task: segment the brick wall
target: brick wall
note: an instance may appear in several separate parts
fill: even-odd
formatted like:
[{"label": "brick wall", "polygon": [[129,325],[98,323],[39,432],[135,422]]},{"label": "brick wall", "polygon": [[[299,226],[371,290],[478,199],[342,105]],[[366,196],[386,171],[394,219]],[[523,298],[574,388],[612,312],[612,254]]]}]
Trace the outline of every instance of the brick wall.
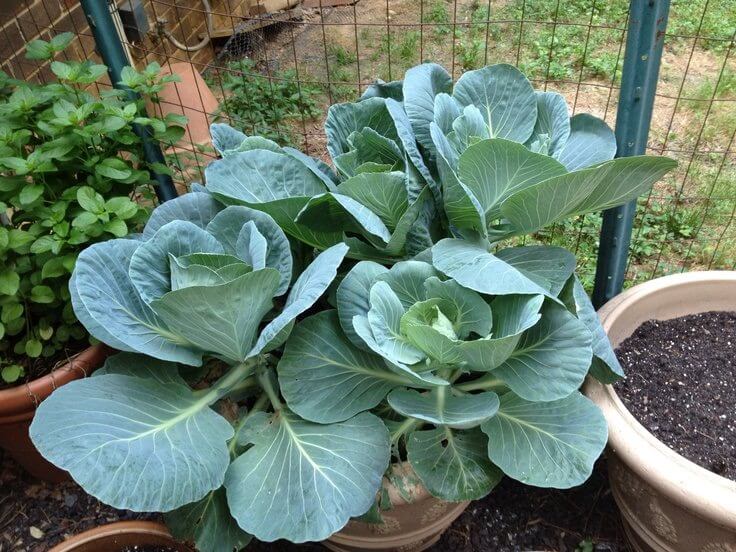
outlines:
[{"label": "brick wall", "polygon": [[[46,81],[51,75],[48,66],[24,59],[25,43],[37,38],[47,40],[55,34],[68,31],[77,36],[63,56],[69,59],[86,59],[101,60],[95,51],[94,41],[78,0],[0,0],[0,69],[19,79]],[[130,51],[136,64],[141,66],[155,60],[163,65],[180,61],[190,61],[201,71],[213,59],[214,51],[211,44],[199,51],[191,53],[177,49],[167,40],[156,35],[156,21],[161,18],[167,20],[166,27],[180,41],[188,45],[196,44],[207,31],[203,7],[200,0],[142,0],[150,26],[148,34],[138,43],[129,44]],[[211,0],[215,28],[234,29],[247,13],[252,0]],[[118,5],[123,6],[131,0],[118,0]]]}]

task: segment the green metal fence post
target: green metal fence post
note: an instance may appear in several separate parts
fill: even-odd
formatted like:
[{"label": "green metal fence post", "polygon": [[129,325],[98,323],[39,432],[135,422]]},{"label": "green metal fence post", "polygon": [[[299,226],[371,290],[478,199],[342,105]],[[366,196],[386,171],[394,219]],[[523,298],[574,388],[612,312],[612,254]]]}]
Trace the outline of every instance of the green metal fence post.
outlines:
[{"label": "green metal fence post", "polygon": [[[130,65],[117,32],[109,8],[108,0],[81,0],[81,4],[94,36],[97,48],[107,66],[110,79],[113,85],[117,88],[126,89],[120,83],[122,69],[126,66]],[[158,144],[151,136],[150,129],[134,124],[134,130],[142,140],[146,160],[150,163],[165,163],[163,154]],[[170,176],[151,171],[151,176],[156,182],[156,192],[160,201],[167,201],[178,196],[172,180]]]},{"label": "green metal fence post", "polygon": [[[615,131],[617,142],[617,157],[640,155],[645,153],[651,119],[670,4],[670,0],[631,0],[627,37]],[[597,309],[622,290],[636,206],[636,200],[628,204],[605,211],[603,217],[593,296],[593,303]]]}]

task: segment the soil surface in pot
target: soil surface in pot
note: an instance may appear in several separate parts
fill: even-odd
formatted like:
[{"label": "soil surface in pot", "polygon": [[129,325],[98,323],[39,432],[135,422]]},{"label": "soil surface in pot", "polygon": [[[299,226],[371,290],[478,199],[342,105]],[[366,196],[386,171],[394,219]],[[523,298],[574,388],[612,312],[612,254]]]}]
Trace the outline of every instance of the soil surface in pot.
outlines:
[{"label": "soil surface in pot", "polygon": [[616,353],[627,374],[627,378],[614,384],[616,391],[635,418],[661,441],[682,456],[719,475],[736,481],[736,363],[736,312],[707,312],[664,321],[651,320],[644,323],[616,349]]},{"label": "soil surface in pot", "polygon": [[174,549],[166,546],[134,546],[132,547],[126,547],[119,552],[176,552]]},{"label": "soil surface in pot", "polygon": [[[583,486],[565,491],[527,487],[507,478],[485,499],[474,502],[453,524],[430,552],[518,552],[522,551],[591,552],[627,552],[619,517],[605,475],[605,464],[600,461],[589,481]],[[105,506],[86,494],[73,482],[55,485],[35,482],[10,461],[0,461],[0,552],[44,552],[67,536],[107,523],[133,519],[161,519],[157,516],[120,511]],[[325,552],[325,548],[317,544],[296,545],[284,542],[264,543],[253,541],[245,552]],[[129,552],[169,552],[154,549],[138,548]]]},{"label": "soil surface in pot", "polygon": [[32,358],[25,356],[12,356],[7,359],[8,364],[17,364],[23,367],[23,375],[13,382],[7,382],[0,376],[0,390],[9,389],[42,377],[50,373],[55,369],[68,362],[70,358],[77,354],[90,345],[87,341],[72,341],[63,349],[58,351],[49,357]]}]

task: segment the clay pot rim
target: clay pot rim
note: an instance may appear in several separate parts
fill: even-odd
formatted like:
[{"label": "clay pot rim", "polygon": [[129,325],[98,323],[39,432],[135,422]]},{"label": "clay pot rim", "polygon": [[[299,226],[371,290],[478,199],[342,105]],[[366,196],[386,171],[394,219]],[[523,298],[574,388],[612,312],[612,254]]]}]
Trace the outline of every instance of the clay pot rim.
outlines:
[{"label": "clay pot rim", "polygon": [[122,533],[135,533],[143,535],[154,535],[158,537],[173,538],[166,526],[161,523],[152,521],[120,521],[101,525],[74,535],[58,544],[49,550],[49,552],[74,552],[78,547],[92,543],[99,539],[106,538]]},{"label": "clay pot rim", "polygon": [[[641,424],[627,409],[611,385],[603,385],[590,377],[586,380],[584,391],[603,411],[609,427],[609,438],[608,445],[625,464],[656,489],[700,515],[728,527],[736,527],[736,482],[716,474],[685,458],[660,441]],[[632,288],[614,298],[600,309],[599,314],[603,327],[608,332],[621,315],[631,306],[667,288],[686,287],[695,283],[718,282],[736,285],[736,272],[726,271],[705,271],[677,274],[658,278]],[[697,305],[697,298],[684,293],[684,302]],[[692,313],[704,312],[693,308]]]},{"label": "clay pot rim", "polygon": [[32,418],[35,411],[40,402],[53,392],[56,388],[73,380],[88,376],[97,368],[112,351],[108,346],[98,343],[87,348],[72,356],[64,363],[40,378],[0,391],[0,423]]}]

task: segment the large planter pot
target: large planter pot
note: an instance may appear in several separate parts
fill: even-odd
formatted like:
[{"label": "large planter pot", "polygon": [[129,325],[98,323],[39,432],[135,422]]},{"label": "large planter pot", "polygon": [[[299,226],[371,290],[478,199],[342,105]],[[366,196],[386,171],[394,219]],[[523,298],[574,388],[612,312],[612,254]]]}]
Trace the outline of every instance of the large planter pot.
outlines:
[{"label": "large planter pot", "polygon": [[[637,551],[718,552],[736,552],[736,482],[720,477],[677,454],[645,429],[626,408],[612,387],[588,380],[583,391],[603,410],[609,426],[609,474],[613,495],[622,513],[625,529],[632,545]],[[606,304],[598,313],[614,348],[630,335],[644,322],[651,319],[664,320],[701,312],[736,310],[736,272],[696,272],[663,277],[632,288]]]},{"label": "large planter pot", "polygon": [[146,546],[165,546],[176,552],[192,552],[189,547],[174,540],[164,525],[158,523],[146,521],[128,521],[109,524],[83,532],[68,539],[53,548],[48,552],[119,552],[123,549]]},{"label": "large planter pot", "polygon": [[407,462],[393,467],[394,472],[400,479],[403,493],[385,477],[383,483],[387,490],[393,508],[382,512],[383,524],[371,524],[356,520],[351,520],[346,527],[323,543],[328,549],[340,552],[379,551],[384,552],[416,552],[424,550],[436,543],[442,534],[451,524],[468,506],[468,501],[457,503],[444,501],[431,496],[415,474]]},{"label": "large planter pot", "polygon": [[112,350],[101,343],[87,349],[71,358],[67,362],[46,375],[30,382],[8,389],[0,390],[0,447],[6,451],[30,474],[45,481],[58,482],[68,479],[68,475],[45,460],[36,449],[30,439],[28,430],[38,405],[58,387],[72,381],[86,376],[101,365]]}]

